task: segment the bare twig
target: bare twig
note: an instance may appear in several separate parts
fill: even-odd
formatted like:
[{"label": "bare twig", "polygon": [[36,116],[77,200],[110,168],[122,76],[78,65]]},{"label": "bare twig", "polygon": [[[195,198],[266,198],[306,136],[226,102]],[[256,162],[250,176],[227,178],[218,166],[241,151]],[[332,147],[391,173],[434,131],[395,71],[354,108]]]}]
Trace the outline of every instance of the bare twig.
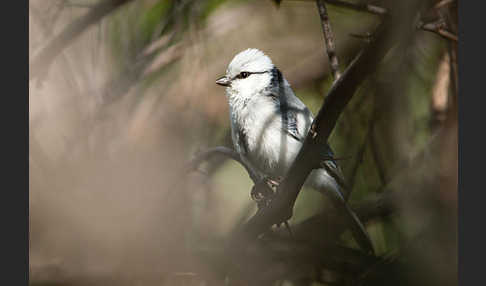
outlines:
[{"label": "bare twig", "polygon": [[356,160],[351,170],[349,182],[349,194],[351,193],[355,184],[355,183],[357,172],[359,168],[363,161],[365,150],[366,152],[366,147],[370,144],[372,135],[373,135],[374,127],[376,119],[376,108],[374,105],[373,109],[370,120],[369,120],[367,133],[366,133],[363,141],[358,151]]},{"label": "bare twig", "polygon": [[232,149],[224,146],[218,146],[216,147],[210,148],[195,155],[193,159],[186,163],[178,173],[178,177],[174,181],[173,185],[168,189],[169,191],[165,194],[164,199],[165,201],[169,199],[180,184],[184,184],[187,174],[198,170],[198,167],[203,163],[211,159],[216,156],[221,155],[234,160],[242,165],[245,169],[255,185],[261,181],[259,174],[249,165],[243,161],[238,153]]},{"label": "bare twig", "polygon": [[370,140],[369,144],[370,146],[371,154],[375,163],[378,174],[383,185],[387,183],[388,182],[388,178],[386,174],[383,160],[379,153],[375,136],[374,127],[370,132]]},{"label": "bare twig", "polygon": [[364,34],[353,33],[349,33],[349,37],[350,36],[357,39],[363,40],[369,42],[372,36],[372,35],[368,33]]},{"label": "bare twig", "polygon": [[101,2],[92,8],[87,14],[72,22],[58,35],[43,48],[34,58],[30,63],[30,68],[29,81],[38,76],[46,72],[53,60],[83,32],[90,26],[98,21],[124,4],[125,4],[133,0],[107,0]]},{"label": "bare twig", "polygon": [[218,146],[209,149],[205,151],[199,153],[186,165],[184,173],[190,172],[196,170],[199,166],[199,165],[217,155],[222,155],[234,160],[242,165],[248,173],[251,178],[255,184],[259,182],[260,178],[257,172],[251,166],[247,164],[243,161],[238,153],[232,149],[222,146]]},{"label": "bare twig", "polygon": [[326,50],[329,60],[331,71],[335,81],[341,76],[339,69],[339,64],[334,41],[334,37],[331,26],[328,14],[323,0],[316,0],[316,5],[317,5],[320,17],[326,46]]},{"label": "bare twig", "polygon": [[380,111],[377,101],[376,93],[374,96],[374,104],[372,118],[372,123],[370,126],[368,137],[370,150],[377,172],[381,181],[382,187],[388,183],[388,178],[387,173],[385,170],[385,164],[383,160],[382,155],[378,147],[378,143],[376,139],[375,129],[376,123],[379,119],[379,111]]},{"label": "bare twig", "polygon": [[357,172],[363,161],[365,151],[368,144],[369,139],[371,132],[371,127],[369,127],[369,129],[366,134],[362,144],[361,145],[358,151],[356,161],[351,170],[351,174],[349,180],[349,185],[348,183],[349,189],[350,194],[355,184]]},{"label": "bare twig", "polygon": [[453,3],[456,0],[444,0],[440,1],[434,5],[434,9],[438,9],[446,5]]},{"label": "bare twig", "polygon": [[438,20],[438,21],[427,23],[420,22],[418,25],[418,28],[423,30],[437,34],[443,38],[449,40],[451,40],[457,42],[459,37],[446,29],[446,23],[442,20]]},{"label": "bare twig", "polygon": [[383,15],[387,14],[387,9],[378,6],[365,3],[361,2],[357,3],[353,3],[345,1],[339,0],[325,0],[325,2],[331,5],[333,5],[347,8],[352,9],[357,11],[368,12],[377,15]]},{"label": "bare twig", "polygon": [[[331,5],[346,8],[353,10],[363,12],[367,12],[376,15],[383,16],[381,15],[385,15],[388,13],[387,9],[382,7],[366,3],[365,4],[362,0],[357,3],[340,0],[323,0],[327,3]],[[295,1],[315,1],[313,0],[292,0]]]}]

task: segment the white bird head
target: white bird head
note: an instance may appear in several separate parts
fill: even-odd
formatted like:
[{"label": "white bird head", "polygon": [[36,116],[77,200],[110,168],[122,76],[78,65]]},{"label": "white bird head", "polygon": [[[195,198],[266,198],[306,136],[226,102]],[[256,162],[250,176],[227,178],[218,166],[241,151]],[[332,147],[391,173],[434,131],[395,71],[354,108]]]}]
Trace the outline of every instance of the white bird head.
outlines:
[{"label": "white bird head", "polygon": [[247,49],[237,54],[230,63],[226,71],[226,75],[220,78],[215,82],[218,84],[227,87],[227,95],[230,97],[236,96],[237,97],[249,98],[258,93],[271,86],[272,80],[276,69],[272,63],[271,59],[258,49]]}]

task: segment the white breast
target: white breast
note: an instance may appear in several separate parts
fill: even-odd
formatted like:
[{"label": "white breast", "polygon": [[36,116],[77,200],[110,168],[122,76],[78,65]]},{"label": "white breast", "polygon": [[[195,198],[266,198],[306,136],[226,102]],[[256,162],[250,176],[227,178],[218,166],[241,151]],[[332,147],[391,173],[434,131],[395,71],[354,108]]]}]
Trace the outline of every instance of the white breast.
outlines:
[{"label": "white breast", "polygon": [[[268,96],[258,96],[244,103],[246,106],[239,106],[231,108],[233,125],[233,133],[238,132],[240,128],[244,134],[244,138],[248,152],[246,155],[247,159],[256,167],[263,172],[270,175],[280,176],[284,174],[295,158],[302,144],[283,131],[280,114],[275,111],[278,107],[273,99]],[[233,139],[237,138],[238,134],[234,134]]]}]

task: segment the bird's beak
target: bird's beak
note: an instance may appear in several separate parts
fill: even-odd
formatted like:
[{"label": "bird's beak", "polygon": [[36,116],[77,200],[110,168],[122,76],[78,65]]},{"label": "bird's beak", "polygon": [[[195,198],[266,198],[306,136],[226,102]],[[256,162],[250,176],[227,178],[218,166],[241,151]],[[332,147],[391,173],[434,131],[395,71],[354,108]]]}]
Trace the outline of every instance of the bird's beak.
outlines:
[{"label": "bird's beak", "polygon": [[220,78],[216,80],[216,84],[223,86],[229,86],[231,82],[232,81],[225,76],[223,76],[221,77]]}]

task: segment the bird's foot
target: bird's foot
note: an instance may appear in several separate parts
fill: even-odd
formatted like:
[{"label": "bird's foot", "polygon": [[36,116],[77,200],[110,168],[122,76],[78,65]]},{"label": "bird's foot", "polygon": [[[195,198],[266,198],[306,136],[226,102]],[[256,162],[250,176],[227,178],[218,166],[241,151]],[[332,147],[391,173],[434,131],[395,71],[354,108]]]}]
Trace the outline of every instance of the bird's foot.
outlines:
[{"label": "bird's foot", "polygon": [[274,178],[266,176],[261,180],[254,185],[251,191],[251,198],[256,201],[259,208],[264,207],[268,205],[275,194],[282,178],[283,177]]}]

